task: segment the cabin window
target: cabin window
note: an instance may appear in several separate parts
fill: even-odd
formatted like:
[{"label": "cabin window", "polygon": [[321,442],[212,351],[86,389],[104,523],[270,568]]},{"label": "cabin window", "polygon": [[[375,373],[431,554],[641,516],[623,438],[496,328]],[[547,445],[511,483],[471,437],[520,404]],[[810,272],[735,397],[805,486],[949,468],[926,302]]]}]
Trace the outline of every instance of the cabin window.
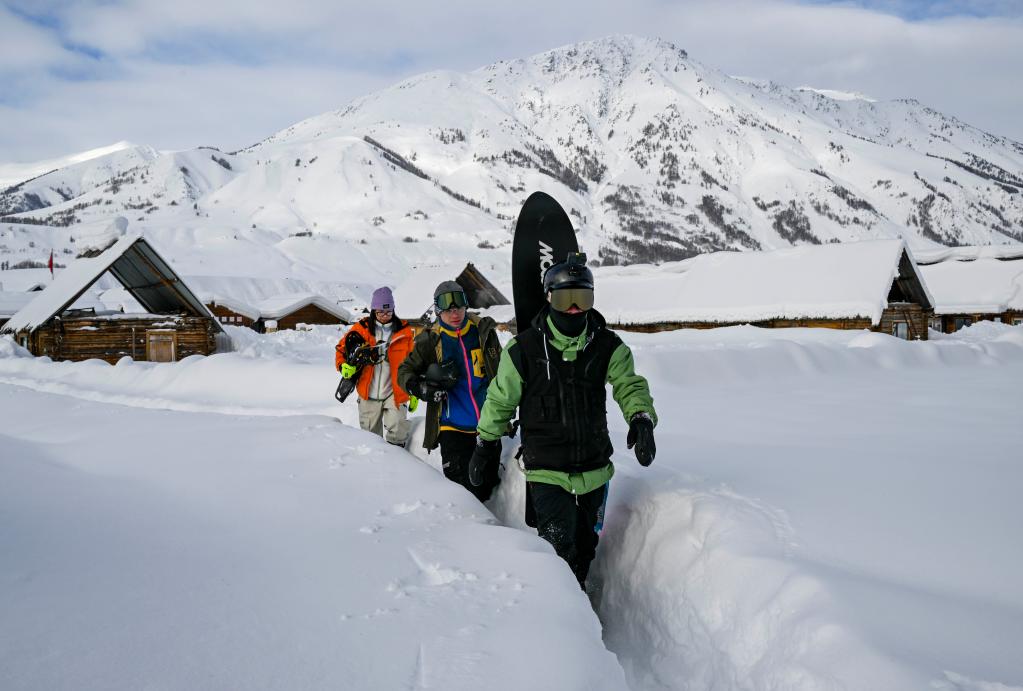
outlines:
[{"label": "cabin window", "polygon": [[942,321],[940,317],[932,317],[929,321],[929,328],[936,331],[942,331]]},{"label": "cabin window", "polygon": [[909,340],[909,324],[905,321],[894,321],[892,329],[892,335],[905,340]]},{"label": "cabin window", "polygon": [[953,330],[956,331],[966,326],[969,326],[972,322],[972,318],[967,316],[968,317],[956,317],[954,320],[954,326]]},{"label": "cabin window", "polygon": [[1013,326],[1014,325],[1023,325],[1023,317],[1014,317],[1012,321]]}]

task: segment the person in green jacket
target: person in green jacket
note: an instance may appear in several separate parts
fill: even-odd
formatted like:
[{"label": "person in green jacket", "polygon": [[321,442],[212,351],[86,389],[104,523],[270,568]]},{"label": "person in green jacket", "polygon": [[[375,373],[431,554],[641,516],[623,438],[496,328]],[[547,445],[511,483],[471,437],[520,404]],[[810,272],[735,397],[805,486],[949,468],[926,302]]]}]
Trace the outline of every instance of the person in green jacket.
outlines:
[{"label": "person in green jacket", "polygon": [[649,466],[656,453],[653,430],[657,420],[647,380],[635,372],[633,354],[594,308],[594,282],[584,254],[572,253],[565,262],[551,266],[544,275],[543,284],[548,303],[528,327],[506,345],[480,416],[477,446],[469,465],[469,483],[481,482],[490,468],[499,463],[501,450],[500,438],[518,407],[521,433],[521,456],[527,484],[526,522],[551,543],[584,588],[591,561],[595,556],[609,482],[614,472],[606,409],[606,385],[611,383],[613,396],[630,425],[626,446],[634,449],[640,465]]}]

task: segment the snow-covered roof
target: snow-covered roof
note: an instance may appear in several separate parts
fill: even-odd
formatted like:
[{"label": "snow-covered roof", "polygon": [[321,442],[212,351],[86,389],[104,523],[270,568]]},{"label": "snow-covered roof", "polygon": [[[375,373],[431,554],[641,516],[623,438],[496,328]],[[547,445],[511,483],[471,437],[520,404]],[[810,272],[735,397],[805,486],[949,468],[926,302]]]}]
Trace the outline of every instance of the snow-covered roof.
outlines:
[{"label": "snow-covered roof", "polygon": [[31,292],[12,292],[0,291],[0,318],[7,318],[11,317],[27,305],[38,294]]},{"label": "snow-covered roof", "polygon": [[668,322],[744,323],[776,319],[867,319],[878,325],[894,280],[900,277],[912,280],[921,299],[933,303],[902,240],[881,240],[852,243],[819,245],[764,252],[718,252],[639,271],[634,268],[596,270],[596,305],[611,323],[632,324]]},{"label": "snow-covered roof", "polygon": [[255,321],[261,318],[273,320],[279,319],[291,313],[308,305],[315,305],[330,314],[347,323],[354,321],[353,315],[346,309],[337,303],[322,295],[311,293],[288,293],[274,296],[261,300],[256,304],[251,304],[237,299],[214,294],[206,296],[206,303],[224,307]]},{"label": "snow-covered roof", "polygon": [[918,265],[922,266],[952,260],[967,261],[986,258],[1009,259],[1023,258],[1023,245],[1006,245],[990,246],[969,246],[914,250],[914,258]]},{"label": "snow-covered roof", "polygon": [[[2,331],[14,333],[26,330],[34,330],[69,307],[108,270],[148,312],[159,314],[182,311],[201,316],[211,316],[206,308],[148,242],[138,232],[126,235],[97,256],[77,259],[58,275],[46,289],[34,294],[35,298],[8,321]],[[214,321],[216,330],[221,327]]]},{"label": "snow-covered roof", "polygon": [[279,319],[308,305],[313,305],[349,324],[353,321],[353,316],[349,311],[338,304],[320,295],[311,293],[297,293],[295,294],[284,294],[265,299],[256,306],[261,317],[265,319]]},{"label": "snow-covered roof", "polygon": [[219,295],[207,295],[203,301],[208,305],[214,305],[224,307],[238,314],[246,317],[254,321],[260,319],[260,312],[258,308],[248,303],[232,298]]},{"label": "snow-covered roof", "polygon": [[919,267],[935,299],[935,314],[998,313],[1010,310],[1023,310],[1023,258],[1003,260],[988,257],[969,261],[950,260]]}]

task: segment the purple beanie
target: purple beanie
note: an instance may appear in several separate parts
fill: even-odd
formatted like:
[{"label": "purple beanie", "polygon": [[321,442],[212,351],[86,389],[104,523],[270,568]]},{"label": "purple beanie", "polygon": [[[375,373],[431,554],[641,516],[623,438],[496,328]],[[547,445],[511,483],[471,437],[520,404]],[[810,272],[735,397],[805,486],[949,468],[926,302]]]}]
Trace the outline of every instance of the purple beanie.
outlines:
[{"label": "purple beanie", "polygon": [[394,310],[394,302],[391,290],[387,286],[376,289],[372,294],[371,305],[371,310]]}]

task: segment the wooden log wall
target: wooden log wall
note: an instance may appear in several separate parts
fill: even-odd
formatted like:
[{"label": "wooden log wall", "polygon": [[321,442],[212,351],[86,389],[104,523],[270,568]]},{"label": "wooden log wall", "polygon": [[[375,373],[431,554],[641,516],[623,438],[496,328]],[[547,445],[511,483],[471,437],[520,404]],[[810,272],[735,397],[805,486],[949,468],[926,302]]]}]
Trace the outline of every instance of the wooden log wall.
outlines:
[{"label": "wooden log wall", "polygon": [[278,330],[287,329],[295,329],[299,323],[312,324],[321,324],[332,325],[341,324],[342,320],[317,306],[313,305],[308,305],[299,309],[276,320],[278,325]]},{"label": "wooden log wall", "polygon": [[[244,315],[238,313],[224,306],[211,303],[206,306],[221,323],[230,324],[236,326],[244,326],[253,328],[254,320]],[[228,318],[225,322],[223,318]]]},{"label": "wooden log wall", "polygon": [[882,333],[893,334],[894,325],[895,321],[906,321],[909,325],[909,340],[927,340],[930,312],[924,310],[922,306],[916,303],[890,303],[888,308],[883,311],[880,323],[875,330]]},{"label": "wooden log wall", "polygon": [[1011,325],[1023,323],[1023,312],[1014,310],[1010,310],[1000,313],[969,313],[947,314],[940,315],[942,326],[941,331],[945,333],[952,333],[956,331],[956,319],[966,319],[968,324],[975,323],[979,321],[993,321],[999,318],[1002,323]]},{"label": "wooden log wall", "polygon": [[30,342],[30,350],[37,356],[48,356],[55,360],[81,361],[96,358],[113,364],[126,355],[141,362],[147,359],[147,331],[155,330],[175,333],[176,339],[175,357],[179,360],[194,354],[210,355],[215,351],[215,328],[212,321],[207,317],[170,316],[106,319],[99,317],[78,317],[71,319],[55,319],[36,330]]}]

